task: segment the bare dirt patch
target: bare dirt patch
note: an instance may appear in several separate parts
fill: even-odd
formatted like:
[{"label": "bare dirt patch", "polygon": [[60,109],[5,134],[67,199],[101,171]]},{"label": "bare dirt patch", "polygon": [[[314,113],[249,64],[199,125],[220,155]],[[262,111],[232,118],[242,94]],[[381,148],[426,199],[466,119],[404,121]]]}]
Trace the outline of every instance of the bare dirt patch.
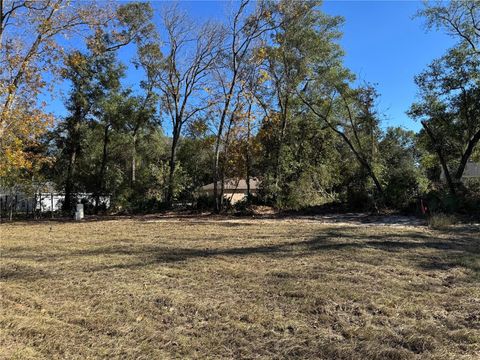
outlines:
[{"label": "bare dirt patch", "polygon": [[164,220],[152,218],[70,223],[20,223],[0,226],[1,256],[0,359],[95,359],[244,358],[385,359],[479,359],[480,353],[480,241],[478,228],[456,228],[450,231],[432,231],[425,227],[399,226],[324,224],[314,219],[235,220],[194,218]]}]

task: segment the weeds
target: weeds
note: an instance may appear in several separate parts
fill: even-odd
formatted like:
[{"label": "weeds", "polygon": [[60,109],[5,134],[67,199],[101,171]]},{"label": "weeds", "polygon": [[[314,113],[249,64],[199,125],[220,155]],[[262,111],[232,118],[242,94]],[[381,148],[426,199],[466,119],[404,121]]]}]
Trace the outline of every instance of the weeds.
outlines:
[{"label": "weeds", "polygon": [[441,213],[435,213],[437,214],[432,214],[428,219],[428,224],[431,228],[436,229],[445,229],[455,224],[456,220],[455,216]]}]

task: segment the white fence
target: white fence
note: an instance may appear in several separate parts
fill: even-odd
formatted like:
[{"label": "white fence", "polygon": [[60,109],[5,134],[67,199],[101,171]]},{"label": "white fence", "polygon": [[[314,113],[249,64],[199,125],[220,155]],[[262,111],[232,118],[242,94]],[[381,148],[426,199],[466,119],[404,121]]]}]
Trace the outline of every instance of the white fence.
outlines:
[{"label": "white fence", "polygon": [[[33,196],[21,193],[11,194],[0,194],[0,212],[28,213],[30,213],[34,211],[41,212],[60,211],[64,201],[64,194],[58,193],[53,193],[41,192],[43,193],[38,193]],[[76,194],[76,199],[83,202],[94,204],[94,198],[93,194],[83,193],[81,194]],[[110,207],[110,196],[100,196],[99,198],[100,204],[103,204],[106,208]]]}]

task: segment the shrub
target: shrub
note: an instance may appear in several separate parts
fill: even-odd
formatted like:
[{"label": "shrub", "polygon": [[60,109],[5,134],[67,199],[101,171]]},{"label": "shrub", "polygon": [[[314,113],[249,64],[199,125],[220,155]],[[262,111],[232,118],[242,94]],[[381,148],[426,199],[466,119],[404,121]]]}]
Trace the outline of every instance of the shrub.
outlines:
[{"label": "shrub", "polygon": [[233,207],[235,214],[240,215],[248,215],[246,216],[254,215],[251,205],[251,204],[246,197],[245,199],[239,201],[234,204]]},{"label": "shrub", "polygon": [[436,229],[443,229],[453,225],[456,223],[456,219],[453,215],[449,215],[441,213],[431,215],[428,219],[428,223],[429,227]]},{"label": "shrub", "polygon": [[214,208],[215,204],[215,199],[213,196],[209,195],[201,195],[197,198],[196,205],[196,209],[199,210],[211,210]]}]

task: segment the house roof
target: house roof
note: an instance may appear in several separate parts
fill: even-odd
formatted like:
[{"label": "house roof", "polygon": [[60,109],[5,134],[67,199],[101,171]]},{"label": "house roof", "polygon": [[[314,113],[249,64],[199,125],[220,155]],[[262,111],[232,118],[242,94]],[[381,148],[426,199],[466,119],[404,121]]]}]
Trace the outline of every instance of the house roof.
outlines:
[{"label": "house roof", "polygon": [[[247,190],[247,183],[246,179],[240,179],[232,178],[230,179],[226,179],[225,182],[224,189],[227,190]],[[259,186],[260,181],[256,178],[251,178],[250,181],[250,189],[252,190],[256,190]],[[214,183],[210,183],[201,187],[200,190],[204,191],[213,190],[214,186]],[[220,189],[221,183],[222,182],[218,182],[218,186]]]}]

